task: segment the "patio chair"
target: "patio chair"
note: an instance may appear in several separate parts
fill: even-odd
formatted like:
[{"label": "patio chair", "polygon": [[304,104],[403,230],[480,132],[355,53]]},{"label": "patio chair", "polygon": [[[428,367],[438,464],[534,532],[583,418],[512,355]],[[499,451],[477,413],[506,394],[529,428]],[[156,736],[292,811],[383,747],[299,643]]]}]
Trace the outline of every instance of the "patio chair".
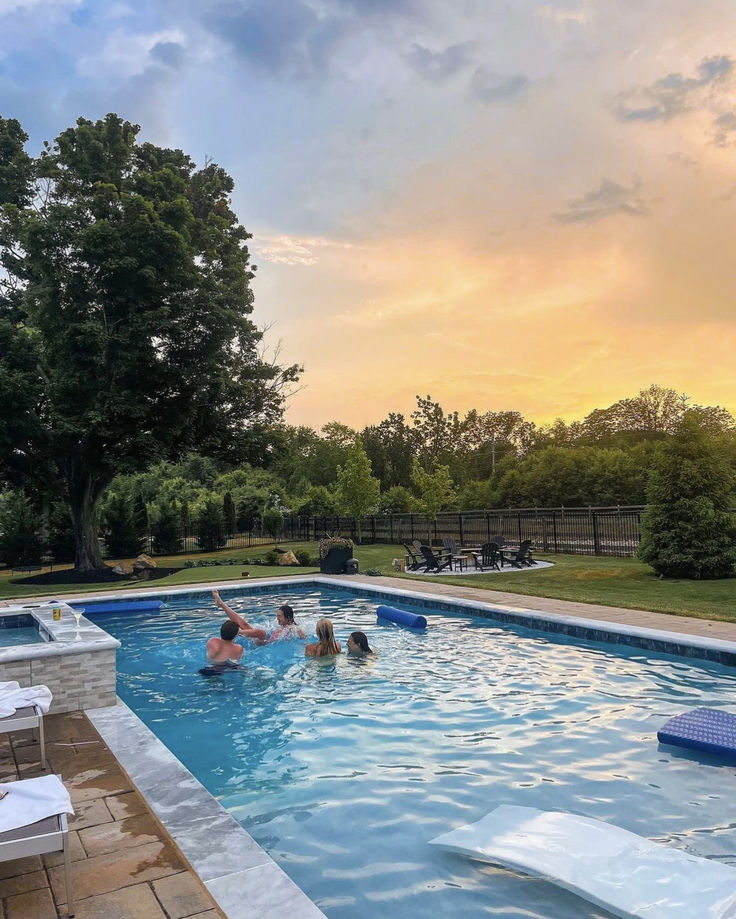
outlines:
[{"label": "patio chair", "polygon": [[[29,824],[0,832],[0,861],[7,861],[60,851],[64,852],[64,862],[67,908],[67,915],[73,918],[75,911],[72,882],[71,859],[66,811],[62,811]],[[44,782],[54,777],[61,783],[56,776],[43,776],[45,777],[20,780],[6,785],[12,795],[15,786],[32,787],[34,783]]]},{"label": "patio chair", "polygon": [[402,544],[406,553],[406,571],[417,571],[426,567],[426,562],[421,555],[417,555],[413,549],[408,544]]},{"label": "patio chair", "polygon": [[500,549],[504,547],[506,543],[505,537],[499,533],[490,537],[489,541],[495,543],[498,548]]},{"label": "patio chair", "polygon": [[499,562],[504,562],[498,546],[495,542],[488,542],[483,544],[480,553],[471,553],[477,570],[483,571],[493,569],[500,571],[500,566]]},{"label": "patio chair", "polygon": [[507,561],[513,566],[517,568],[530,567],[536,564],[532,556],[532,540],[524,540],[520,545],[519,549],[508,555],[503,555],[503,560]]},{"label": "patio chair", "polygon": [[426,562],[426,573],[438,573],[447,568],[451,570],[452,560],[452,556],[437,556],[429,546],[423,545],[421,548],[421,552]]},{"label": "patio chair", "polygon": [[10,733],[17,730],[37,729],[39,738],[41,768],[46,769],[45,742],[43,720],[43,712],[38,705],[18,708],[14,714],[0,718],[0,734]]}]

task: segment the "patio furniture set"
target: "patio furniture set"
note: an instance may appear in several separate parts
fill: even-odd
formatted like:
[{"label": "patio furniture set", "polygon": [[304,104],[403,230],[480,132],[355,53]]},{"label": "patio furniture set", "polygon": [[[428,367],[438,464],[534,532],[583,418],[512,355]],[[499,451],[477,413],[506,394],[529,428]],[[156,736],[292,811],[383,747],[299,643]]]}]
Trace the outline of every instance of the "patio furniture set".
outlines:
[{"label": "patio furniture set", "polygon": [[507,544],[501,535],[497,535],[492,539],[480,546],[468,546],[458,547],[453,539],[444,539],[441,547],[432,547],[414,539],[412,546],[403,544],[406,551],[405,568],[406,572],[425,573],[439,573],[443,571],[467,571],[471,563],[475,571],[501,570],[505,564],[518,569],[535,565],[531,540],[525,540],[516,546]]}]

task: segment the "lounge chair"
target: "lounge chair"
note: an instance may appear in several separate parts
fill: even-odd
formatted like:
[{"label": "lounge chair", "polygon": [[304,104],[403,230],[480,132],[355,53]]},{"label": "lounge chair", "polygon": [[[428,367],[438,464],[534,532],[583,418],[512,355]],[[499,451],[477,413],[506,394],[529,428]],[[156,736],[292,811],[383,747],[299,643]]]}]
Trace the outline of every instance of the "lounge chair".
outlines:
[{"label": "lounge chair", "polygon": [[524,540],[521,544],[519,548],[510,554],[502,554],[503,561],[507,561],[513,566],[517,568],[530,567],[536,564],[532,556],[532,540]]},{"label": "lounge chair", "polygon": [[452,560],[452,556],[437,556],[429,546],[423,545],[421,548],[421,552],[426,562],[426,573],[438,573],[447,568],[451,570]]},{"label": "lounge chair", "polygon": [[45,744],[43,720],[43,712],[38,705],[18,708],[14,714],[0,718],[0,734],[11,733],[18,730],[37,729],[39,738],[41,768],[46,768]]},{"label": "lounge chair", "polygon": [[[66,797],[66,804],[60,801],[53,806],[58,806],[60,812],[51,814],[28,824],[13,827],[0,832],[0,861],[7,861],[60,851],[64,852],[64,862],[66,889],[67,915],[73,918],[75,910],[72,885],[71,859],[68,835],[67,813],[74,813],[63,785],[57,776],[44,776],[4,784],[4,789],[8,789],[11,796],[15,793],[28,791],[33,798],[28,813],[34,817],[43,812],[43,800],[50,788],[53,796],[45,798],[46,801]],[[4,801],[11,801],[10,797]]]},{"label": "lounge chair", "polygon": [[[463,826],[430,840],[430,844],[531,876],[541,877],[609,911],[612,915],[645,919],[729,919],[736,914],[736,869],[715,859],[694,856],[691,852],[654,842],[614,825],[590,818],[567,813],[543,811],[528,807],[501,805],[476,823]],[[481,883],[493,884],[493,875],[484,875]]]},{"label": "lounge chair", "polygon": [[493,569],[500,570],[499,562],[503,560],[496,542],[488,542],[482,545],[481,553],[471,553],[477,570],[483,571]]}]

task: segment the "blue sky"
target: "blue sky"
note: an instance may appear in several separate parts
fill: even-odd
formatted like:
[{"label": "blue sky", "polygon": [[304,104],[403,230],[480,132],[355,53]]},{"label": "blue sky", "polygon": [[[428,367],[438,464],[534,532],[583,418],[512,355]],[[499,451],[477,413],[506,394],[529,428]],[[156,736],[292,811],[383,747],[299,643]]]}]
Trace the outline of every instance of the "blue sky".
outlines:
[{"label": "blue sky", "polygon": [[253,237],[257,321],[271,326],[269,341],[282,341],[282,357],[305,363],[304,388],[290,401],[289,420],[319,425],[334,418],[360,425],[412,408],[414,394],[429,392],[449,409],[520,409],[536,421],[575,417],[657,382],[736,410],[736,313],[733,308],[732,255],[736,201],[736,3],[717,0],[531,2],[376,0],[229,0],[223,3],[0,0],[0,113],[22,120],[34,151],[81,115],[93,119],[113,110],[142,126],[141,138],[184,149],[199,163],[210,155],[236,178],[235,209]]}]

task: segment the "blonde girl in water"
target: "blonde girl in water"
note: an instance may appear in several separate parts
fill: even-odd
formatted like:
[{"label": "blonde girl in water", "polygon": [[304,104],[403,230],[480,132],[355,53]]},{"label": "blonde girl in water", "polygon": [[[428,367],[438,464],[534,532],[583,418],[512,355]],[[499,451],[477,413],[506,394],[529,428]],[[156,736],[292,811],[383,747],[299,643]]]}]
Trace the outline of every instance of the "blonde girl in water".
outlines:
[{"label": "blonde girl in water", "polygon": [[329,619],[324,618],[317,621],[316,628],[317,642],[305,645],[305,656],[320,657],[335,655],[341,653],[341,645],[335,640],[333,626]]}]

